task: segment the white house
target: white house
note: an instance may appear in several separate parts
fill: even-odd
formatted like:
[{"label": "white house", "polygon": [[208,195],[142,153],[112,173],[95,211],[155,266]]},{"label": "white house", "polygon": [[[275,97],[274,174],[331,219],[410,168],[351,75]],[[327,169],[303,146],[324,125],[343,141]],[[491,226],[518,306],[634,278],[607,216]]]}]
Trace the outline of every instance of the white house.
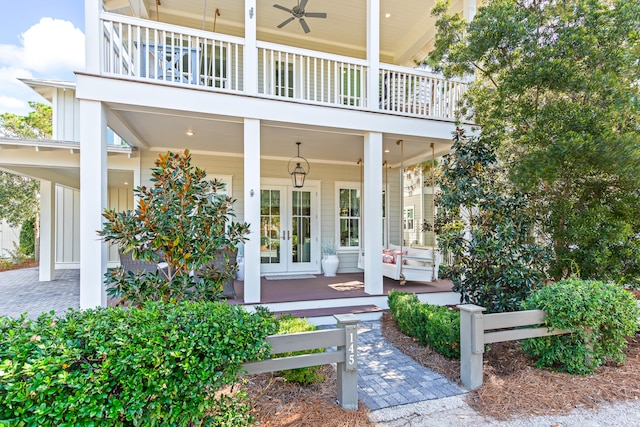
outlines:
[{"label": "white house", "polygon": [[[81,267],[81,308],[105,305],[103,275],[109,263],[118,261],[97,235],[105,206],[126,209],[134,206],[132,187],[147,183],[158,152],[190,150],[197,165],[225,181],[236,202],[237,219],[251,224],[250,240],[245,244],[244,300],[248,303],[261,302],[261,274],[320,273],[321,245],[330,241],[337,245],[341,272],[358,271],[358,254],[364,254],[365,293],[382,294],[381,246],[399,242],[402,235],[402,207],[401,166],[440,156],[449,150],[456,105],[466,88],[465,82],[445,79],[414,67],[430,49],[436,31],[430,13],[434,1],[348,0],[276,0],[262,3],[255,0],[153,0],[85,0],[86,69],[77,71],[77,84],[24,80],[54,105],[54,140],[50,142],[0,140],[3,150],[0,167],[42,180],[41,279],[51,279],[56,263]],[[451,8],[469,18],[475,12],[475,0],[458,0]],[[306,172],[304,187],[295,187],[291,173],[299,161]],[[113,144],[113,131],[129,144]]]}]

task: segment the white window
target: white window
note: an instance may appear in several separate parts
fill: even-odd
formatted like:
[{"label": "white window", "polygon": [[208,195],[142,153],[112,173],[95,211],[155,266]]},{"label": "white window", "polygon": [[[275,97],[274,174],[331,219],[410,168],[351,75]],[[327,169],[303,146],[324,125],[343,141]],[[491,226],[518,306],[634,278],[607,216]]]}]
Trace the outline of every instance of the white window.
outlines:
[{"label": "white window", "polygon": [[405,207],[404,210],[404,217],[403,215],[404,223],[404,230],[409,231],[414,231],[415,227],[414,215],[415,211],[413,206],[409,207]]},{"label": "white window", "polygon": [[336,183],[337,218],[338,219],[336,240],[340,249],[355,249],[359,248],[360,242],[361,209],[361,194],[360,185],[355,183]]}]

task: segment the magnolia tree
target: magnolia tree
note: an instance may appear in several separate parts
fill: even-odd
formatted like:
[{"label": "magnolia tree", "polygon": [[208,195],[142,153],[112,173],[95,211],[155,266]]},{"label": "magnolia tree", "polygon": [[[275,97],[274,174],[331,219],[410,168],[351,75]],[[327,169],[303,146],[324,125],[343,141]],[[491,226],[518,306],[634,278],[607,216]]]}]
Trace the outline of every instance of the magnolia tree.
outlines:
[{"label": "magnolia tree", "polygon": [[545,251],[535,243],[532,236],[533,224],[528,214],[528,198],[506,180],[505,172],[496,159],[495,148],[486,138],[467,138],[462,130],[458,129],[455,134],[451,154],[444,156],[436,182],[440,189],[437,199],[438,213],[436,228],[440,250],[451,255],[452,263],[447,269],[454,286],[453,290],[461,293],[461,302],[477,304],[487,308],[488,312],[516,311],[533,290],[539,287],[545,279],[544,268],[547,261]]},{"label": "magnolia tree", "polygon": [[495,144],[496,155],[506,168],[511,182],[522,192],[527,194],[536,228],[536,235],[542,244],[553,249],[549,272],[555,280],[575,274],[583,278],[601,279],[640,284],[640,100],[640,2],[624,0],[574,0],[564,1],[542,0],[487,0],[479,9],[470,23],[458,15],[447,15],[448,4],[441,2],[432,10],[438,20],[435,47],[428,61],[432,67],[448,76],[475,76],[475,81],[470,86],[463,111],[482,127],[482,134]]},{"label": "magnolia tree", "polygon": [[201,300],[217,299],[220,295],[221,283],[235,273],[237,266],[228,262],[221,266],[212,262],[223,252],[227,260],[230,254],[235,252],[237,245],[245,241],[249,230],[248,224],[230,221],[234,214],[231,206],[236,201],[224,194],[225,184],[217,180],[207,180],[205,171],[191,164],[191,155],[187,150],[182,154],[169,153],[159,156],[152,171],[151,185],[134,189],[139,203],[134,211],[118,212],[106,209],[103,215],[106,221],[100,234],[105,241],[115,243],[123,253],[132,253],[133,258],[155,263],[158,267],[156,272],[126,272],[121,269],[111,270],[106,277],[108,295],[121,298],[122,302],[140,305],[149,300],[175,301],[183,299]]}]

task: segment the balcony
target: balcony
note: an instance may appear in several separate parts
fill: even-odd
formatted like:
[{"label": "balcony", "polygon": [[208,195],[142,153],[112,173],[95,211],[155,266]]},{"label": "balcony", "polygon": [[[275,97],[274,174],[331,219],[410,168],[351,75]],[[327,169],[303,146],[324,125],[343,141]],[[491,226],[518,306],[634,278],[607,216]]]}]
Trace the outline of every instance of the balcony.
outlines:
[{"label": "balcony", "polygon": [[[258,70],[251,77],[257,85],[257,96],[314,104],[370,111],[384,111],[406,116],[454,120],[456,107],[466,89],[466,83],[458,80],[448,80],[425,71],[388,64],[379,64],[378,99],[368,99],[368,75],[371,71],[366,60],[266,42],[257,41]],[[219,92],[246,94],[243,69],[247,52],[243,38],[125,16],[102,11],[100,15],[102,34],[100,70],[102,75]]]}]

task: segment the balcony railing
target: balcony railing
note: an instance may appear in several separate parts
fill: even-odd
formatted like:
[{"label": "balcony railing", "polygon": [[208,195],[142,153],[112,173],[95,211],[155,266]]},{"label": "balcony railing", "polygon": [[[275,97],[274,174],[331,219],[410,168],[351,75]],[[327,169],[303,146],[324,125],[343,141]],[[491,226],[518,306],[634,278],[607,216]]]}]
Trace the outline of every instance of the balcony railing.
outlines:
[{"label": "balcony railing", "polygon": [[[253,77],[257,83],[257,95],[281,99],[289,99],[301,102],[377,111],[381,110],[409,116],[453,119],[458,104],[467,87],[465,82],[444,79],[424,71],[385,64],[380,65],[378,99],[367,99],[368,90],[367,85],[369,69],[365,60],[258,41],[257,45],[258,67]],[[172,85],[191,86],[218,91],[244,92],[243,74],[245,49],[244,39],[121,15],[101,12],[103,35],[101,58],[102,74],[141,80],[162,81]]]},{"label": "balcony railing", "polygon": [[102,13],[103,35],[102,69],[104,73],[140,79],[160,80],[182,85],[193,85],[231,91],[242,91],[243,39],[191,29],[108,13]]}]

